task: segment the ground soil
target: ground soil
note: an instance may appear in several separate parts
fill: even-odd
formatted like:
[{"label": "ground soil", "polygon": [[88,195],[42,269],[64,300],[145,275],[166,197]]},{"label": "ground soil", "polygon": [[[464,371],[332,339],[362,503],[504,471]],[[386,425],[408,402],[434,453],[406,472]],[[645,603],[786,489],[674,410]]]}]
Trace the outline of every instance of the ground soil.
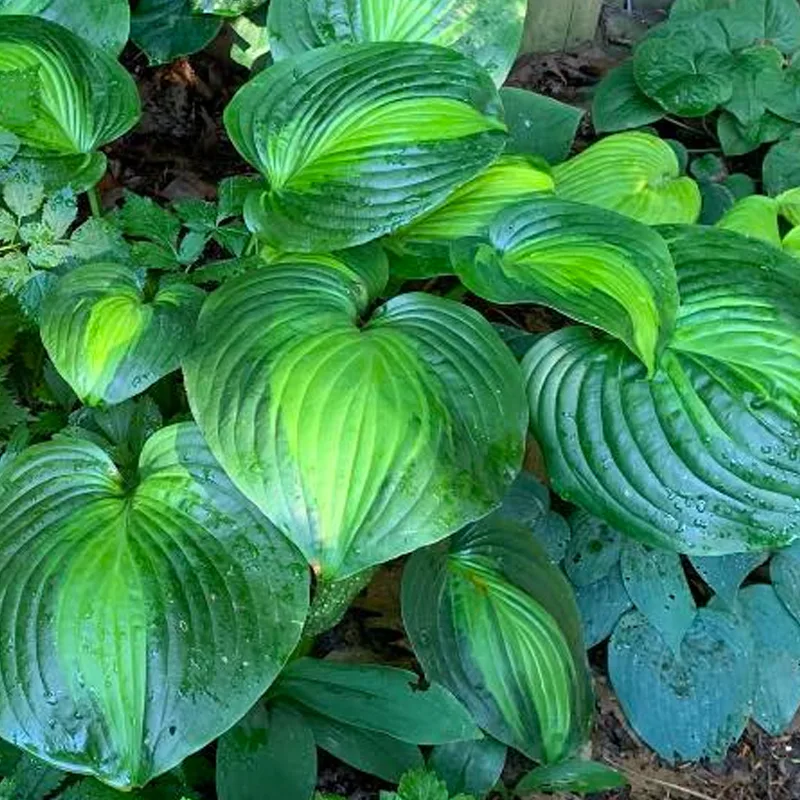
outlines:
[{"label": "ground soil", "polygon": [[[143,56],[132,47],[124,55],[125,66],[136,76],[143,103],[143,120],[136,130],[107,150],[111,168],[102,186],[102,200],[107,209],[119,202],[125,189],[167,201],[188,197],[213,199],[219,179],[248,170],[223,133],[222,110],[249,73],[229,61],[224,38],[206,52],[165,67],[149,68]],[[593,740],[593,757],[621,769],[630,780],[630,788],[605,796],[629,800],[797,800],[800,796],[800,727],[783,737],[771,738],[752,725],[722,764],[667,765],[655,756],[631,731],[609,687],[603,668],[605,660],[601,647],[591,654],[595,672],[598,715]],[[339,626],[320,640],[317,655],[349,661],[380,662],[415,668],[414,657],[403,635],[399,606],[400,563],[386,566]],[[589,107],[592,86],[626,54],[627,41],[615,41],[607,35],[579,52],[528,56],[519,61],[508,83],[541,92],[570,103]],[[340,793],[353,800],[373,800],[384,785],[321,754],[320,790]],[[491,319],[536,332],[552,330],[564,323],[557,313],[526,308],[491,308],[469,298]],[[663,133],[688,140],[688,147],[707,147],[708,137],[702,129],[675,129]],[[511,758],[506,774],[510,781],[521,776],[530,765]],[[592,139],[588,116],[577,140],[579,150]]]}]

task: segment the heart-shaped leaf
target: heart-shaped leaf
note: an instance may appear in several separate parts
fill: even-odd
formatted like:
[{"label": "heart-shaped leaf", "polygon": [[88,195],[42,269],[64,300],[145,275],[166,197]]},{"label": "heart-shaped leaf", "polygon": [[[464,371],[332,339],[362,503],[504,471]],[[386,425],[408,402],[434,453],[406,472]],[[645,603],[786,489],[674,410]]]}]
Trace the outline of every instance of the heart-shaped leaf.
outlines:
[{"label": "heart-shaped leaf", "polygon": [[576,599],[583,625],[583,633],[587,649],[594,647],[609,637],[622,615],[633,606],[623,581],[619,564],[616,564],[606,576],[588,585],[575,587]]},{"label": "heart-shaped leaf", "polygon": [[519,51],[527,8],[526,0],[461,0],[457,3],[437,0],[405,0],[401,3],[382,0],[271,0],[268,19],[269,36],[274,57],[279,60],[312,48],[341,43],[388,42],[425,42],[453,49],[474,60],[491,74],[498,86],[504,82]]},{"label": "heart-shaped leaf", "polygon": [[371,300],[364,283],[331,262],[274,265],[228,282],[208,300],[198,322],[197,347],[185,361],[186,383],[192,409],[211,447],[236,485],[298,545],[312,565],[327,579],[342,578],[438,540],[496,506],[521,465],[526,415],[518,365],[491,326],[473,311],[451,301],[419,293],[395,297],[368,319],[362,318]]},{"label": "heart-shaped leaf", "polygon": [[452,258],[457,274],[472,292],[493,302],[508,303],[532,302],[548,305],[574,318],[603,329],[622,339],[651,369],[654,365],[657,351],[671,331],[678,299],[674,269],[665,241],[656,232],[630,219],[603,209],[544,196],[532,196],[496,215],[487,237],[465,239],[453,245]]},{"label": "heart-shaped leaf", "polygon": [[706,757],[719,760],[742,733],[749,717],[754,684],[753,647],[747,630],[733,615],[702,608],[681,644],[680,653],[676,655],[641,613],[632,611],[620,620],[609,645],[609,673],[615,691],[631,725],[650,747],[667,761],[696,760]]},{"label": "heart-shaped leaf", "polygon": [[662,107],[642,92],[635,80],[632,61],[627,61],[610,72],[599,84],[595,93],[592,109],[592,118],[595,129],[599,132],[612,132],[645,126],[662,119],[665,113]]},{"label": "heart-shaped leaf", "polygon": [[121,136],[137,122],[140,109],[138,92],[131,76],[112,57],[60,25],[36,16],[0,16],[0,79],[5,87],[8,83],[24,88],[24,92],[0,104],[0,125],[18,135],[23,144],[34,150],[51,151],[64,155],[88,153]]},{"label": "heart-shaped leaf", "polygon": [[595,205],[624,214],[648,225],[665,224],[694,224],[700,216],[701,196],[698,185],[689,177],[681,176],[680,164],[672,147],[663,140],[646,133],[630,132],[606,137],[554,170],[557,194],[565,199]]},{"label": "heart-shaped leaf", "polygon": [[577,608],[570,588],[559,569],[552,564],[526,528],[507,521],[489,518],[464,529],[448,542],[417,552],[407,564],[403,579],[402,598],[403,618],[416,654],[428,678],[444,684],[469,708],[478,724],[498,740],[542,762],[555,763],[570,755],[587,740],[592,714],[592,694]]},{"label": "heart-shaped leaf", "polygon": [[233,488],[193,424],[183,424],[161,430],[145,444],[137,473],[120,473],[105,451],[86,441],[67,440],[38,445],[17,456],[0,473],[0,579],[4,645],[0,652],[0,735],[63,769],[95,775],[117,787],[140,786],[217,737],[245,713],[275,678],[299,639],[308,603],[307,573],[300,554]]},{"label": "heart-shaped leaf", "polygon": [[179,367],[181,358],[191,344],[191,333],[204,296],[198,288],[180,282],[166,286],[148,299],[144,277],[124,266],[113,264],[91,264],[77,268],[63,277],[49,294],[43,307],[41,329],[42,339],[55,366],[86,404],[119,403],[144,391],[157,380]]},{"label": "heart-shaped leaf", "polygon": [[466,57],[435,45],[405,43],[377,43],[352,46],[334,45],[282,61],[256,76],[238,92],[224,113],[227,130],[238,151],[268,179],[271,189],[247,204],[247,223],[269,243],[283,250],[308,252],[340,249],[363,243],[397,229],[442,203],[450,193],[482,172],[501,153],[506,141],[500,98],[488,74]]},{"label": "heart-shaped leaf", "polygon": [[746,577],[769,558],[769,551],[761,552],[737,553],[726,556],[708,557],[695,557],[691,559],[691,564],[710,588],[714,591],[716,601],[728,608],[732,608],[736,601],[739,589]]},{"label": "heart-shaped leaf", "polygon": [[649,380],[644,369],[621,344],[594,337],[588,329],[569,328],[547,336],[532,346],[522,366],[527,376],[533,431],[544,452],[548,472],[558,492],[622,531],[647,543],[698,555],[716,555],[781,546],[800,536],[800,318],[800,281],[795,260],[769,245],[725,231],[698,229],[672,243],[682,301],[675,332],[655,374]]}]

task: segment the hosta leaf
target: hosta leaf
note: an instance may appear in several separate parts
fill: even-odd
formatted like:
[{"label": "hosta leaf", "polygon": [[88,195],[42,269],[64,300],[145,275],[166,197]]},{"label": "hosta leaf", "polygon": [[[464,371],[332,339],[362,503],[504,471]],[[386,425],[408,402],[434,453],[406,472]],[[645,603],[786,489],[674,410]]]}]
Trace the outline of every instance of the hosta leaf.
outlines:
[{"label": "hosta leaf", "polygon": [[569,523],[572,534],[564,559],[565,571],[574,587],[585,587],[608,576],[619,562],[623,543],[623,537],[601,520],[582,510],[578,509],[569,516]]},{"label": "hosta leaf", "polygon": [[562,162],[570,153],[581,121],[585,115],[585,111],[541,94],[513,87],[505,87],[500,90],[506,123],[509,130],[509,139],[505,153],[537,156],[552,164]]},{"label": "hosta leaf", "polygon": [[405,0],[402,4],[376,0],[271,0],[268,19],[269,33],[273,55],[278,60],[315,48],[341,43],[386,42],[424,42],[450,48],[476,61],[492,75],[498,85],[504,82],[519,51],[527,8],[525,0]]},{"label": "hosta leaf", "polygon": [[758,195],[754,195],[738,201],[734,207],[727,211],[721,219],[716,223],[717,227],[764,241],[776,247],[781,248],[781,236],[779,224],[779,205],[775,199]]},{"label": "hosta leaf", "polygon": [[761,79],[760,89],[765,96],[766,107],[772,112],[778,116],[796,123],[800,123],[800,56],[795,55],[791,65],[776,75],[771,73]]},{"label": "hosta leaf", "polygon": [[120,473],[103,449],[75,440],[38,445],[17,456],[0,474],[1,494],[0,574],[4,589],[0,609],[6,633],[0,664],[5,680],[0,689],[0,733],[6,739],[68,770],[93,774],[118,787],[140,786],[220,735],[254,703],[276,676],[299,639],[307,606],[308,586],[301,557],[285,540],[230,484],[193,424],[163,428],[145,444],[137,474]]},{"label": "hosta leaf", "polygon": [[638,610],[658,632],[675,653],[679,653],[681,642],[694,621],[696,614],[696,606],[683,570],[680,556],[673,552],[648,548],[636,542],[628,541],[622,552],[620,564],[622,576],[629,596]]},{"label": "hosta leaf", "polygon": [[0,176],[0,180],[22,178],[33,181],[43,186],[47,192],[53,192],[68,187],[75,193],[84,192],[96,185],[105,174],[107,167],[107,158],[102,152],[82,153],[66,155],[40,151],[36,151],[35,156],[18,155],[9,167],[5,175]]},{"label": "hosta leaf", "polygon": [[782,244],[784,251],[794,257],[800,257],[800,225],[788,233],[784,238]]},{"label": "hosta leaf", "polygon": [[197,15],[193,13],[190,0],[139,0],[132,13],[131,22],[131,37],[134,43],[145,52],[151,65],[166,63],[201,50],[215,38],[222,28],[223,18],[216,16]]},{"label": "hosta leaf", "polygon": [[0,103],[0,125],[17,134],[23,144],[35,149],[63,154],[88,153],[121,136],[137,122],[139,114],[139,97],[133,78],[113,58],[59,25],[37,17],[21,16],[0,16],[0,75],[4,83],[23,71],[33,71],[36,77],[35,91],[32,98],[35,115],[30,121],[14,124],[13,107]]},{"label": "hosta leaf", "polygon": [[187,387],[193,411],[212,449],[240,489],[286,532],[326,579],[342,578],[438,540],[496,506],[521,465],[526,414],[517,363],[490,325],[474,312],[454,302],[416,293],[394,298],[367,320],[362,317],[372,299],[360,280],[320,261],[306,264],[274,265],[228,282],[208,300],[199,320],[196,349],[184,363]]},{"label": "hosta leaf", "polygon": [[774,588],[778,596],[795,619],[800,623],[800,544],[795,544],[790,547],[783,549],[774,556],[770,565],[770,572]]},{"label": "hosta leaf", "polygon": [[491,519],[471,525],[446,543],[415,553],[405,570],[402,594],[403,618],[416,654],[428,678],[446,684],[470,710],[479,725],[497,739],[537,760],[552,763],[567,756],[585,743],[591,722],[592,696],[583,647],[578,612],[568,583],[525,529],[517,524]]},{"label": "hosta leaf", "polygon": [[451,795],[462,793],[482,798],[495,786],[500,779],[507,758],[507,747],[488,736],[480,740],[460,742],[438,746],[432,750],[428,763],[429,767],[445,782]]},{"label": "hosta leaf", "polygon": [[765,189],[771,196],[777,196],[792,188],[800,186],[800,130],[792,136],[774,145],[764,159],[763,168],[763,180]]},{"label": "hosta leaf", "polygon": [[754,653],[748,630],[731,615],[703,608],[681,644],[680,653],[676,655],[641,613],[634,611],[622,618],[609,644],[609,672],[612,684],[630,724],[649,746],[667,761],[710,759],[719,761],[743,731],[749,716],[754,683]]},{"label": "hosta leaf", "polygon": [[264,0],[191,0],[192,10],[197,13],[209,14],[213,14],[225,17],[236,17],[254,10],[263,4]]},{"label": "hosta leaf", "polygon": [[755,673],[753,707],[753,718],[765,730],[772,735],[780,735],[789,727],[800,705],[800,624],[790,615],[777,596],[774,589],[767,585],[759,584],[746,587],[740,592],[736,612],[746,623],[753,641],[755,657],[754,662]]},{"label": "hosta leaf", "polygon": [[700,555],[715,555],[780,546],[800,535],[798,408],[800,370],[797,312],[799,286],[795,261],[768,245],[724,231],[702,230],[688,234],[673,245],[683,301],[672,343],[650,381],[643,368],[620,344],[595,338],[587,329],[564,329],[535,343],[522,365],[527,376],[533,431],[544,451],[548,472],[558,492],[624,532],[651,544]]},{"label": "hosta leaf", "polygon": [[112,264],[91,264],[77,268],[63,277],[48,297],[43,310],[41,335],[46,348],[56,367],[82,400],[88,404],[119,403],[142,392],[160,378],[178,368],[180,359],[191,343],[191,331],[204,296],[203,292],[195,287],[178,283],[163,287],[151,299],[146,295],[143,278],[124,266]]},{"label": "hosta leaf", "polygon": [[748,553],[737,553],[726,556],[710,557],[695,557],[691,559],[691,564],[712,590],[720,603],[729,608],[734,606],[741,584],[749,574],[768,559],[770,555],[768,551]]},{"label": "hosta leaf", "polygon": [[554,189],[553,178],[544,166],[523,156],[503,156],[483,173],[451,194],[445,203],[429,213],[417,218],[409,225],[397,231],[386,241],[386,245],[396,256],[392,269],[393,274],[408,278],[417,278],[453,272],[449,256],[451,242],[458,238],[486,234],[491,222],[500,211],[533,193],[549,192]]},{"label": "hosta leaf", "polygon": [[602,642],[610,636],[621,616],[633,606],[622,579],[620,567],[617,563],[604,578],[585,586],[575,587],[576,598],[583,626],[583,633],[587,650]]},{"label": "hosta leaf", "polygon": [[624,787],[629,783],[623,774],[601,763],[575,758],[557,764],[538,767],[527,774],[516,786],[515,793],[521,797],[533,792],[544,792],[548,793],[565,792],[577,793],[581,795],[605,792]]},{"label": "hosta leaf", "polygon": [[776,199],[778,203],[780,212],[793,226],[800,226],[800,186],[790,189],[779,195]]},{"label": "hosta leaf", "polygon": [[635,80],[632,61],[627,61],[611,71],[601,82],[596,89],[592,109],[592,118],[595,129],[599,132],[615,132],[645,126],[662,119],[665,113],[662,107],[642,92]]},{"label": "hosta leaf", "polygon": [[600,206],[626,215],[646,224],[691,224],[697,221],[700,212],[701,198],[698,186],[692,179],[681,175],[680,167],[675,151],[664,141],[647,133],[631,132],[612,135],[598,142],[554,170],[557,194],[564,199]]},{"label": "hosta leaf", "polygon": [[10,131],[0,129],[0,168],[6,165],[19,153],[20,143],[19,138]]},{"label": "hosta leaf", "polygon": [[702,182],[700,186],[702,198],[702,209],[699,224],[704,225],[715,225],[736,203],[736,198],[729,188],[721,184]]},{"label": "hosta leaf", "polygon": [[313,731],[301,713],[286,704],[273,704],[268,707],[259,702],[248,715],[220,739],[217,752],[216,787],[219,800],[263,800],[266,790],[282,800],[310,800],[317,781],[317,756]]},{"label": "hosta leaf", "polygon": [[41,17],[62,25],[100,49],[116,57],[122,50],[127,42],[130,24],[130,8],[127,0],[84,0],[78,4],[71,0],[0,0],[0,15],[29,15]]},{"label": "hosta leaf", "polygon": [[273,691],[274,696],[288,699],[304,708],[346,724],[369,730],[373,730],[412,744],[439,744],[480,738],[481,734],[467,711],[446,688],[435,683],[423,692],[414,673],[385,666],[342,664],[307,658],[294,661],[282,674]]},{"label": "hosta leaf", "polygon": [[305,251],[340,249],[368,241],[395,230],[442,203],[450,193],[482,172],[500,154],[506,139],[499,96],[486,72],[456,52],[428,44],[379,43],[354,46],[331,46],[282,61],[256,76],[238,92],[224,113],[227,130],[239,152],[268,179],[272,189],[247,203],[247,224],[272,245],[284,250]]},{"label": "hosta leaf", "polygon": [[692,22],[666,24],[654,29],[636,49],[634,59],[634,73],[637,84],[648,96],[659,103],[666,111],[686,117],[702,117],[729,101],[733,93],[733,78],[734,62],[723,26],[714,18],[700,19]]},{"label": "hosta leaf", "polygon": [[664,240],[654,231],[634,221],[603,209],[549,197],[532,197],[500,213],[494,220],[486,237],[466,239],[454,245],[452,256],[456,272],[468,288],[477,295],[497,303],[531,302],[551,306],[572,317],[605,330],[621,339],[652,369],[657,352],[671,329],[678,300],[673,266]]}]

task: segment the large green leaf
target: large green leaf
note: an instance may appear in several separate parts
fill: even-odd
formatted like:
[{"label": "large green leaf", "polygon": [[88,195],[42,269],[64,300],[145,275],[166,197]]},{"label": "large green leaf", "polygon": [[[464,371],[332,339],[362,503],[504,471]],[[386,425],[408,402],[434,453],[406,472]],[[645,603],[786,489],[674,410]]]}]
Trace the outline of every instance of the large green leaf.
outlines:
[{"label": "large green leaf", "polygon": [[408,671],[379,665],[343,664],[307,658],[292,662],[282,674],[272,693],[276,697],[288,699],[302,707],[345,724],[382,733],[407,743],[433,745],[481,738],[481,734],[467,711],[446,688],[435,683],[423,691],[418,685],[417,675]]},{"label": "large green leaf", "polygon": [[145,277],[127,267],[115,264],[90,264],[75,269],[62,278],[48,295],[42,310],[41,336],[56,367],[82,400],[88,404],[119,403],[142,392],[162,377],[180,367],[180,359],[190,346],[193,327],[205,294],[197,288],[183,283],[167,284],[152,297],[148,296]]},{"label": "large green leaf", "polygon": [[464,793],[483,798],[492,790],[500,779],[507,757],[507,747],[488,736],[480,740],[450,743],[433,748],[428,764],[438,776],[444,780],[450,793],[454,795]]},{"label": "large green leaf", "polygon": [[763,179],[765,190],[772,196],[780,195],[789,190],[800,185],[800,131],[796,131],[791,137],[779,142],[771,148],[763,162]]},{"label": "large green leaf", "polygon": [[624,214],[646,224],[691,224],[696,222],[700,214],[701,198],[698,186],[690,177],[682,176],[675,150],[666,142],[648,133],[633,132],[613,135],[599,141],[577,156],[554,169],[557,195],[565,199],[595,205]]},{"label": "large green leaf", "polygon": [[272,704],[268,707],[259,702],[245,718],[220,738],[217,750],[216,771],[216,787],[219,800],[262,800],[266,794],[286,800],[310,800],[317,781],[316,746],[313,731],[301,713],[286,704]]},{"label": "large green leaf", "polygon": [[665,761],[696,760],[705,757],[718,760],[723,758],[729,746],[739,738],[749,717],[754,683],[753,665],[754,653],[748,631],[732,615],[702,608],[683,641],[679,653],[675,654],[640,612],[632,611],[620,621],[609,644],[609,673],[615,691],[631,726]]},{"label": "large green leaf", "polygon": [[64,26],[102,50],[115,57],[119,55],[127,42],[130,28],[130,8],[128,0],[83,0],[79,3],[72,0],[0,0],[0,15],[36,15]]},{"label": "large green leaf", "polygon": [[797,417],[800,406],[800,285],[795,260],[769,245],[725,231],[696,230],[673,243],[682,303],[673,339],[652,379],[621,344],[597,338],[587,329],[568,328],[537,341],[522,364],[527,376],[533,431],[544,451],[549,475],[560,494],[644,542],[699,555],[715,555],[780,546],[800,536],[800,424]]},{"label": "large green leaf", "polygon": [[715,557],[695,557],[691,559],[691,564],[702,578],[714,592],[717,602],[728,608],[732,608],[735,604],[740,587],[747,576],[770,557],[769,551],[741,553]]},{"label": "large green leaf", "polygon": [[504,82],[519,51],[527,7],[526,0],[405,0],[401,3],[384,0],[271,0],[268,21],[271,49],[277,61],[310,49],[338,43],[390,42],[424,42],[451,48],[476,61],[492,75],[498,85]]},{"label": "large green leaf", "polygon": [[759,195],[753,195],[739,200],[732,208],[728,210],[715,225],[720,228],[740,233],[743,235],[762,240],[780,249],[782,240],[779,224],[779,204],[776,199]]},{"label": "large green leaf", "polygon": [[702,117],[729,101],[734,91],[733,81],[734,59],[728,47],[728,39],[723,26],[714,18],[701,18],[691,22],[666,24],[654,29],[636,49],[634,59],[634,73],[637,84],[646,95],[657,102],[668,112],[687,117]]},{"label": "large green leaf", "polygon": [[18,135],[23,144],[35,150],[52,151],[62,154],[88,153],[121,136],[137,122],[140,108],[137,89],[131,75],[109,55],[57,24],[41,18],[26,16],[0,16],[0,78],[5,86],[9,84],[26,87],[24,97],[13,96],[0,102],[0,125]]},{"label": "large green leaf", "polygon": [[302,558],[267,520],[233,488],[193,424],[183,424],[161,430],[146,443],[136,473],[119,471],[103,449],[84,441],[72,440],[37,445],[16,457],[0,473],[0,583],[3,587],[0,608],[6,638],[0,654],[0,735],[63,769],[95,775],[116,787],[140,786],[217,737],[246,712],[276,676],[299,639],[308,602],[308,583]]},{"label": "large green leaf", "polygon": [[198,345],[184,365],[191,408],[214,452],[240,489],[286,532],[326,579],[342,578],[443,538],[496,506],[521,465],[526,413],[518,365],[493,328],[475,312],[453,302],[428,295],[410,294],[394,298],[369,318],[363,317],[372,299],[360,281],[326,263],[273,265],[227,283],[209,299],[201,314],[197,334]]},{"label": "large green leaf", "polygon": [[733,70],[733,94],[725,105],[726,110],[733,114],[743,126],[750,126],[758,122],[767,109],[766,94],[761,90],[766,81],[778,82],[781,78],[783,70],[783,56],[776,47],[756,45],[734,53]]},{"label": "large green leaf", "polygon": [[429,44],[378,43],[353,46],[331,46],[282,61],[256,76],[238,92],[224,113],[227,130],[239,152],[268,178],[271,189],[250,201],[246,210],[248,225],[278,249],[309,252],[339,249],[366,242],[397,229],[442,203],[451,192],[478,175],[498,156],[506,142],[500,99],[488,75],[469,59],[453,51]]},{"label": "large green leaf", "polygon": [[254,10],[263,4],[265,0],[191,0],[191,6],[193,11],[197,13],[212,14],[227,17],[237,17]]},{"label": "large green leaf", "polygon": [[662,107],[643,93],[636,82],[634,75],[633,62],[629,60],[611,71],[601,82],[596,89],[592,109],[592,119],[597,132],[615,132],[645,126],[662,119],[665,113]]},{"label": "large green leaf", "polygon": [[506,156],[499,159],[484,172],[451,194],[445,203],[432,211],[415,219],[411,224],[395,232],[385,243],[395,256],[392,267],[392,274],[406,278],[418,278],[450,273],[453,269],[450,260],[450,246],[452,241],[459,238],[486,234],[491,222],[500,211],[531,194],[552,191],[554,187],[553,179],[545,166],[523,156]]},{"label": "large green leaf", "polygon": [[588,737],[592,713],[592,691],[585,658],[577,608],[568,584],[524,526],[491,518],[468,527],[448,542],[414,554],[403,577],[402,603],[405,625],[427,677],[447,685],[469,708],[477,722],[495,738],[542,762],[555,763],[578,749]]},{"label": "large green leaf", "polygon": [[457,274],[473,293],[497,303],[531,302],[551,306],[572,317],[605,330],[621,339],[652,369],[658,352],[672,328],[678,300],[674,269],[665,241],[652,229],[613,212],[579,203],[548,197],[533,196],[501,212],[494,220],[486,237],[464,239],[453,246],[452,257]]}]

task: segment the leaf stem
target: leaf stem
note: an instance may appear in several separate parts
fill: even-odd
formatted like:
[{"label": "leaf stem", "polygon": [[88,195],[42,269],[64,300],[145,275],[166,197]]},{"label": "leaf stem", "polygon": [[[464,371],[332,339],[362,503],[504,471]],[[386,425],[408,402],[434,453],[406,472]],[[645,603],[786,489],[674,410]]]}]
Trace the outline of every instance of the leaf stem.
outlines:
[{"label": "leaf stem", "polygon": [[96,218],[102,218],[103,215],[100,196],[96,186],[94,186],[87,191],[87,194],[92,214]]}]

